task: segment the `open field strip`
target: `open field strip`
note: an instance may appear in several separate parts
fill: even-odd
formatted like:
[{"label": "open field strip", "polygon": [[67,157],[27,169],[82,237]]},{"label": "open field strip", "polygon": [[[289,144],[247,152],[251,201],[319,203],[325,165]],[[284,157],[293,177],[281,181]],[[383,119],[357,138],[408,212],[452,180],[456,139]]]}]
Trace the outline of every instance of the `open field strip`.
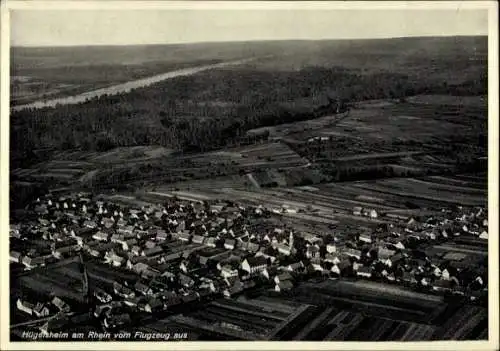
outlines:
[{"label": "open field strip", "polygon": [[70,180],[68,179],[72,179],[76,176],[72,174],[57,173],[51,172],[46,172],[48,173],[31,174],[30,176],[36,179],[51,178],[56,178]]},{"label": "open field strip", "polygon": [[[429,189],[421,188],[417,189],[409,187],[399,188],[377,184],[355,184],[355,186],[361,189],[376,191],[383,193],[387,193],[410,199],[419,199],[431,201],[436,203],[436,205],[440,203],[455,204],[474,206],[484,205],[486,198],[484,197],[465,195],[454,193],[446,193],[435,191],[429,191]],[[411,189],[409,192],[401,189]]]},{"label": "open field strip", "polygon": [[337,285],[339,289],[345,288],[346,289],[353,289],[361,292],[365,292],[376,295],[381,293],[393,295],[397,296],[400,298],[406,298],[411,300],[416,299],[438,303],[440,303],[444,300],[441,296],[419,293],[392,285],[371,282],[367,281],[358,280],[356,281],[349,281],[335,282],[338,284],[326,284],[324,285],[331,286]]},{"label": "open field strip", "polygon": [[411,323],[409,328],[401,338],[400,341],[421,341],[428,340],[432,336],[436,329],[435,326],[416,323]]},{"label": "open field strip", "polygon": [[302,220],[307,220],[313,222],[317,222],[327,224],[336,224],[340,222],[338,221],[333,219],[329,219],[324,217],[300,213],[284,213],[283,216],[291,217],[294,218]]},{"label": "open field strip", "polygon": [[323,195],[314,193],[306,192],[299,191],[295,189],[288,189],[285,191],[291,194],[298,199],[302,200],[307,201],[313,205],[318,205],[328,207],[337,208],[348,212],[352,212],[353,207],[358,206],[373,208],[379,210],[392,210],[398,208],[382,205],[375,203],[375,204],[368,202],[347,199],[333,196]]},{"label": "open field strip", "polygon": [[424,179],[424,180],[428,179],[431,181],[436,182],[436,184],[456,185],[460,186],[464,186],[468,188],[486,189],[487,187],[487,183],[485,182],[481,182],[467,181],[459,179],[455,177],[433,176],[429,176]]},{"label": "open field strip", "polygon": [[479,189],[467,187],[450,185],[438,183],[435,183],[428,181],[412,178],[408,178],[407,181],[410,182],[417,183],[425,185],[429,187],[429,189],[434,189],[438,191],[444,190],[454,192],[468,193],[475,194],[482,194],[487,195],[487,189]]},{"label": "open field strip", "polygon": [[375,191],[371,191],[370,189],[361,189],[355,185],[358,184],[366,184],[363,182],[351,182],[347,183],[328,183],[323,185],[325,186],[320,188],[323,193],[327,191],[333,191],[339,196],[351,198],[355,198],[360,195],[367,195],[373,197],[380,198],[386,206],[393,207],[398,209],[407,207],[403,205],[404,201],[398,196],[387,193],[383,193]]},{"label": "open field strip", "polygon": [[437,245],[433,247],[433,250],[441,251],[446,252],[454,251],[455,252],[459,252],[465,254],[469,254],[488,257],[488,253],[487,250],[481,249],[467,248],[461,247],[457,245],[452,245],[444,244],[442,245]]}]

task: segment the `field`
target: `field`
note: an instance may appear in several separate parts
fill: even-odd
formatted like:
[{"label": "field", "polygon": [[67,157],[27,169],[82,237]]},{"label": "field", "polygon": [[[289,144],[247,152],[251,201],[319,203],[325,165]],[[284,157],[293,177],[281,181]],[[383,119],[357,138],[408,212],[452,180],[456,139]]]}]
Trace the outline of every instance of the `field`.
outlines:
[{"label": "field", "polygon": [[[288,294],[277,296],[270,292],[257,298],[241,296],[231,300],[216,300],[199,310],[178,315],[156,322],[157,328],[173,325],[187,327],[198,335],[205,335],[210,340],[280,340],[333,341],[402,341],[451,340],[473,338],[483,335],[487,329],[486,308],[466,305],[448,306],[441,297],[412,292],[405,289],[372,282],[327,280],[321,283],[305,283]],[[445,311],[453,317],[443,323],[438,320]],[[452,316],[461,316],[458,320]]]},{"label": "field", "polygon": [[[256,190],[272,187],[291,187],[323,184],[318,188],[328,193],[329,187],[324,190],[324,184],[333,181],[346,181],[395,177],[412,177],[416,179],[388,179],[375,184],[361,183],[350,186],[358,189],[354,196],[367,195],[377,198],[381,193],[394,203],[368,204],[378,210],[400,209],[402,202],[410,202],[418,207],[431,205],[439,201],[450,204],[458,203],[474,205],[483,204],[486,192],[486,183],[484,177],[477,179],[457,179],[455,175],[485,169],[485,162],[479,159],[486,154],[486,107],[482,96],[461,98],[458,111],[453,105],[437,105],[431,96],[419,96],[426,99],[427,103],[414,103],[385,100],[368,101],[356,105],[347,112],[267,128],[269,141],[254,141],[241,146],[241,141],[223,149],[201,153],[181,151],[156,145],[113,148],[107,151],[68,150],[64,151],[40,151],[37,158],[41,161],[48,157],[50,161],[27,166],[13,167],[11,174],[13,183],[36,184],[82,187],[87,189],[113,187],[119,184],[135,187],[145,187],[152,191],[231,189]],[[331,193],[336,200],[333,208],[341,208],[347,204],[365,206],[360,199],[340,199]],[[342,192],[343,184],[329,190]],[[295,190],[295,197],[310,196],[307,192],[303,196]],[[263,133],[252,129],[248,135]]]},{"label": "field", "polygon": [[[295,340],[391,341],[460,340],[476,339],[487,331],[487,310],[482,307],[453,303],[453,306],[443,302],[442,298],[425,294],[411,292],[399,287],[393,287],[377,283],[357,281],[336,281],[328,280],[321,283],[313,283],[302,285],[288,295],[288,299],[305,303],[311,303],[320,307],[317,312],[294,338]],[[441,317],[445,312],[448,316],[443,324]],[[467,323],[460,322],[467,320]]]},{"label": "field", "polygon": [[196,330],[218,336],[223,339],[240,340],[279,340],[291,332],[290,326],[298,321],[308,317],[315,310],[312,306],[285,301],[275,298],[263,296],[263,297],[247,299],[243,297],[233,300],[220,300],[212,302],[202,309],[187,314],[170,317],[166,321],[180,324]]}]

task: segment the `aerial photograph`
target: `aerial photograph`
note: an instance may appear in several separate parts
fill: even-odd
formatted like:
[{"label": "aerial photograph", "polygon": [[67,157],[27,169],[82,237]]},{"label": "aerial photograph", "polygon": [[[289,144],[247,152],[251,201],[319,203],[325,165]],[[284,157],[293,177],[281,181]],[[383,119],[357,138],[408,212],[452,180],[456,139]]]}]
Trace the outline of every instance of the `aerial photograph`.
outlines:
[{"label": "aerial photograph", "polygon": [[354,9],[334,10],[265,9],[45,10],[18,9],[10,11],[9,298],[9,333],[11,342],[94,341],[395,341],[489,340],[488,288],[488,9]]}]

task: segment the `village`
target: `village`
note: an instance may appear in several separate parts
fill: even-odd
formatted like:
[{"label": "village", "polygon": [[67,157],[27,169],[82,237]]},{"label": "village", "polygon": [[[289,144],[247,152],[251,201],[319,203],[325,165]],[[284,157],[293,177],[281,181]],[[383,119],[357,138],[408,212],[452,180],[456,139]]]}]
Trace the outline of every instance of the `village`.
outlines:
[{"label": "village", "polygon": [[[488,218],[486,209],[479,207],[440,208],[422,217],[387,216],[373,209],[353,208],[352,215],[378,220],[373,224],[348,233],[334,228],[322,235],[295,230],[280,220],[283,214],[296,211],[287,207],[280,209],[245,205],[228,201],[189,201],[172,198],[165,203],[131,207],[111,202],[108,197],[86,193],[75,193],[64,196],[49,195],[37,198],[28,207],[22,221],[10,225],[11,249],[10,253],[11,271],[20,287],[13,299],[16,311],[25,320],[43,322],[40,330],[45,333],[61,331],[68,324],[72,315],[80,316],[84,305],[92,312],[85,314],[85,324],[80,318],[78,325],[86,324],[107,330],[123,330],[149,317],[182,310],[186,306],[218,298],[230,299],[249,291],[271,291],[275,294],[286,294],[309,279],[332,280],[368,280],[387,285],[397,285],[430,295],[461,296],[473,303],[484,303],[487,295],[487,268]],[[462,244],[480,247],[476,253],[464,248]]]}]

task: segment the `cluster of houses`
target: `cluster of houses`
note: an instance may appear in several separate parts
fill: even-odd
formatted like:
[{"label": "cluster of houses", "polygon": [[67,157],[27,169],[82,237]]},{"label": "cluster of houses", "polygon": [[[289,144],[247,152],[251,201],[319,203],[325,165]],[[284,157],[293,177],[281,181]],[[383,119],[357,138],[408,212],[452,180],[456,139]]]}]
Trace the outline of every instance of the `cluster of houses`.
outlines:
[{"label": "cluster of houses", "polygon": [[[339,277],[357,277],[361,279],[381,279],[385,281],[424,287],[437,292],[447,291],[473,295],[487,287],[487,272],[484,266],[471,264],[466,254],[450,250],[441,256],[432,252],[432,242],[439,243],[462,236],[487,240],[487,213],[481,208],[451,212],[443,211],[439,216],[381,225],[375,230],[361,231],[353,236],[340,233],[326,233],[322,236],[304,232],[297,233],[284,226],[260,226],[272,212],[262,207],[246,207],[228,202],[213,202],[187,203],[173,200],[163,205],[154,205],[132,208],[115,204],[97,196],[81,193],[63,197],[47,196],[36,200],[30,207],[31,219],[20,224],[11,224],[11,242],[25,243],[11,246],[10,260],[28,270],[83,253],[93,261],[117,270],[125,270],[137,277],[134,281],[117,280],[107,289],[94,290],[96,305],[94,311],[95,317],[102,318],[106,327],[116,327],[130,322],[129,310],[154,313],[215,296],[230,297],[252,288],[266,286],[280,293],[292,289],[298,280],[308,276]],[[47,308],[18,300],[18,309],[41,318],[50,312]],[[376,213],[360,210],[360,214],[376,217]]]}]

